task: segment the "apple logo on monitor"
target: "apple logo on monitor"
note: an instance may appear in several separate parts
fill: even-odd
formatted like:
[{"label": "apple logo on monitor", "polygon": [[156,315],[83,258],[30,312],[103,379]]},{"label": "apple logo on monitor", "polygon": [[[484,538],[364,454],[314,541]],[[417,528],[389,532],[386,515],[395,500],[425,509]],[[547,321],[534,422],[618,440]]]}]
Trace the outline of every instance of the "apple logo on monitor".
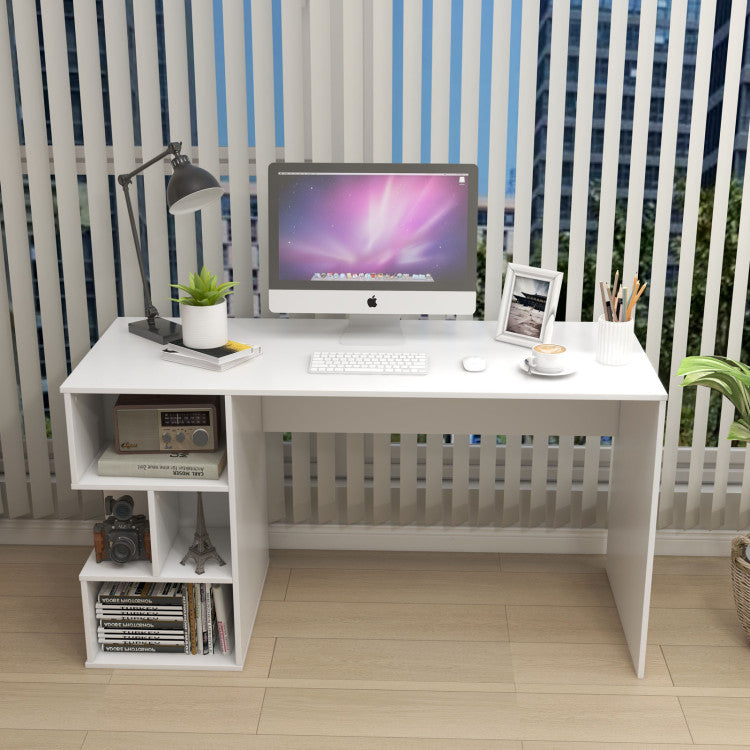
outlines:
[{"label": "apple logo on monitor", "polygon": [[371,297],[367,299],[367,303],[368,307],[373,308],[377,307],[377,299],[375,295],[372,295]]}]

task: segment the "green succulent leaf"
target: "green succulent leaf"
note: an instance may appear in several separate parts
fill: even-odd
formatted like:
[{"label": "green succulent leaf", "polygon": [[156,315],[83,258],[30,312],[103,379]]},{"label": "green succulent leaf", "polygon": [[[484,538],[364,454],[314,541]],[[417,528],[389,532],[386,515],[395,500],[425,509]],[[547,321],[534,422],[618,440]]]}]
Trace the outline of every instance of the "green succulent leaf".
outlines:
[{"label": "green succulent leaf", "polygon": [[232,288],[239,282],[225,282],[219,285],[217,275],[210,273],[204,265],[199,273],[189,273],[189,285],[179,284],[170,285],[184,292],[190,296],[172,300],[184,304],[203,306],[219,304],[228,294],[232,293]]}]

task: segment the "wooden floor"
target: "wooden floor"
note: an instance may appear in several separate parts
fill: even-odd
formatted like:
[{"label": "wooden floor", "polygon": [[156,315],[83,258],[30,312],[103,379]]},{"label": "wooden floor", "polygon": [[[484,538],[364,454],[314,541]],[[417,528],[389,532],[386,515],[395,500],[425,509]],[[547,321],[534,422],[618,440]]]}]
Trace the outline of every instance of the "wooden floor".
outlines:
[{"label": "wooden floor", "polygon": [[685,748],[750,748],[750,650],[737,623],[730,590],[728,558],[656,558],[646,679],[636,680],[600,557],[421,553],[274,552],[244,672],[229,673],[86,670],[77,574],[88,550],[73,548],[0,546],[0,747],[30,749],[139,750],[283,750],[681,750]]}]

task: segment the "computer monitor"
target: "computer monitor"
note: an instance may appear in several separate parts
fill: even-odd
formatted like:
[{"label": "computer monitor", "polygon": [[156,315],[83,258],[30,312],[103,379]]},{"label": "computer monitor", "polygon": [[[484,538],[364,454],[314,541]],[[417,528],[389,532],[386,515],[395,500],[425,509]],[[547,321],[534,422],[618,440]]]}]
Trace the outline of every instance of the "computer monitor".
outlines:
[{"label": "computer monitor", "polygon": [[269,310],[280,313],[342,314],[381,325],[386,319],[415,314],[472,315],[476,306],[477,193],[477,166],[464,164],[328,164],[276,162],[269,165]]}]

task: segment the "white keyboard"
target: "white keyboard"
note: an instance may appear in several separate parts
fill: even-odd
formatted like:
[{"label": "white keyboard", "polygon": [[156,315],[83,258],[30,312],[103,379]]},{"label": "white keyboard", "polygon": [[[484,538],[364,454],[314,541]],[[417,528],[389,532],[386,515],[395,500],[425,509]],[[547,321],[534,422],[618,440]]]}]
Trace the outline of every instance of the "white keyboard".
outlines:
[{"label": "white keyboard", "polygon": [[318,351],[311,354],[308,371],[313,374],[352,374],[421,375],[427,374],[429,362],[427,354],[418,352],[358,351]]}]

